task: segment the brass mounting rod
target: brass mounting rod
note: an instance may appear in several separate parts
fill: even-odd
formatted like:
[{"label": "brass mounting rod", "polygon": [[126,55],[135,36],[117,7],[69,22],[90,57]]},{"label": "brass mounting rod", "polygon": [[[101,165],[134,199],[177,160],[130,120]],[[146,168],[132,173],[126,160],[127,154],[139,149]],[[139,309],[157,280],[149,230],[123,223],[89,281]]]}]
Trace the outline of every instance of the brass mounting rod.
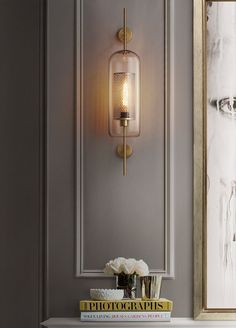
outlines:
[{"label": "brass mounting rod", "polygon": [[127,49],[127,11],[125,7],[123,10],[123,18],[124,34],[124,53]]},{"label": "brass mounting rod", "polygon": [[126,150],[126,127],[124,124],[123,129],[123,156],[124,154],[123,159],[123,176],[126,176],[127,174],[127,167],[126,163],[127,165],[126,161],[127,157]]}]

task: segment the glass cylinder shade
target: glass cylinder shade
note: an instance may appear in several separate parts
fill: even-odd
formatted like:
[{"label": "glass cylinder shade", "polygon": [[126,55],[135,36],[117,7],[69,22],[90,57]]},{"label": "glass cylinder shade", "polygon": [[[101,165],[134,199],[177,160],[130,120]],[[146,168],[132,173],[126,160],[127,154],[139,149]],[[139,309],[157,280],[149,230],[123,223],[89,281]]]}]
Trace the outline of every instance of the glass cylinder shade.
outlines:
[{"label": "glass cylinder shade", "polygon": [[123,131],[122,120],[127,120],[127,137],[134,137],[139,136],[140,132],[140,61],[138,55],[131,51],[127,50],[125,51],[119,51],[115,53],[110,57],[109,68],[109,134],[112,136],[123,136]]}]

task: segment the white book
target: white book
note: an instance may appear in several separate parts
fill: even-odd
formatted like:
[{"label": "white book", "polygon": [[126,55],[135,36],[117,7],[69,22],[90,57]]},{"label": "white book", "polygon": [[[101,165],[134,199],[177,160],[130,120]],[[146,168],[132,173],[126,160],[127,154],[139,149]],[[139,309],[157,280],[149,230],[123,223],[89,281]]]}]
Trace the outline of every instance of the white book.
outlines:
[{"label": "white book", "polygon": [[88,311],[90,312],[81,312],[81,321],[163,321],[170,321],[171,316],[171,312],[155,312],[151,311],[147,312],[115,312],[92,312]]}]

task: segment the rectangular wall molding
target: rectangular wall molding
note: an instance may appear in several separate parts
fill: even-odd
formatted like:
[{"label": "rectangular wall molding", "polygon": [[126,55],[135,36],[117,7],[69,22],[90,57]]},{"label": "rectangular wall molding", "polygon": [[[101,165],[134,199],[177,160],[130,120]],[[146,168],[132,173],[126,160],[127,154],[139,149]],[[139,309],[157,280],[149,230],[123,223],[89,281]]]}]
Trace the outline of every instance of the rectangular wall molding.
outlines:
[{"label": "rectangular wall molding", "polygon": [[[175,163],[174,142],[174,131],[175,127],[174,112],[174,37],[174,0],[165,0],[164,12],[165,20],[165,41],[164,58],[165,66],[164,115],[164,170],[165,174],[164,185],[164,226],[164,265],[160,267],[151,267],[151,273],[158,273],[162,274],[164,278],[174,279],[174,183],[174,167]],[[101,268],[89,268],[86,264],[86,248],[85,243],[86,215],[84,207],[85,189],[85,185],[84,176],[85,172],[84,161],[85,152],[84,137],[85,124],[84,117],[84,92],[84,42],[88,41],[83,39],[84,29],[87,23],[84,20],[84,3],[88,0],[77,0],[76,3],[76,203],[77,212],[76,217],[76,277],[106,277]],[[85,324],[81,324],[77,327],[85,327]],[[157,216],[157,220],[161,218]],[[91,50],[93,45],[91,43]]]}]

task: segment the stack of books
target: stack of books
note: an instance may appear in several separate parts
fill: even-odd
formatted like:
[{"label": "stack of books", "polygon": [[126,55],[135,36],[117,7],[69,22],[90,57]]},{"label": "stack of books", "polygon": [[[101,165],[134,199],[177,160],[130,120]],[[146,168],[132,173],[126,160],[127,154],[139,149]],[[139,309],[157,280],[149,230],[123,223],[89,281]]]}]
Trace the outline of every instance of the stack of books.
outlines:
[{"label": "stack of books", "polygon": [[124,299],[120,301],[102,301],[84,300],[80,301],[81,321],[170,321],[173,304],[170,300],[166,299],[150,300],[144,300],[138,299],[132,300],[128,299]]}]

